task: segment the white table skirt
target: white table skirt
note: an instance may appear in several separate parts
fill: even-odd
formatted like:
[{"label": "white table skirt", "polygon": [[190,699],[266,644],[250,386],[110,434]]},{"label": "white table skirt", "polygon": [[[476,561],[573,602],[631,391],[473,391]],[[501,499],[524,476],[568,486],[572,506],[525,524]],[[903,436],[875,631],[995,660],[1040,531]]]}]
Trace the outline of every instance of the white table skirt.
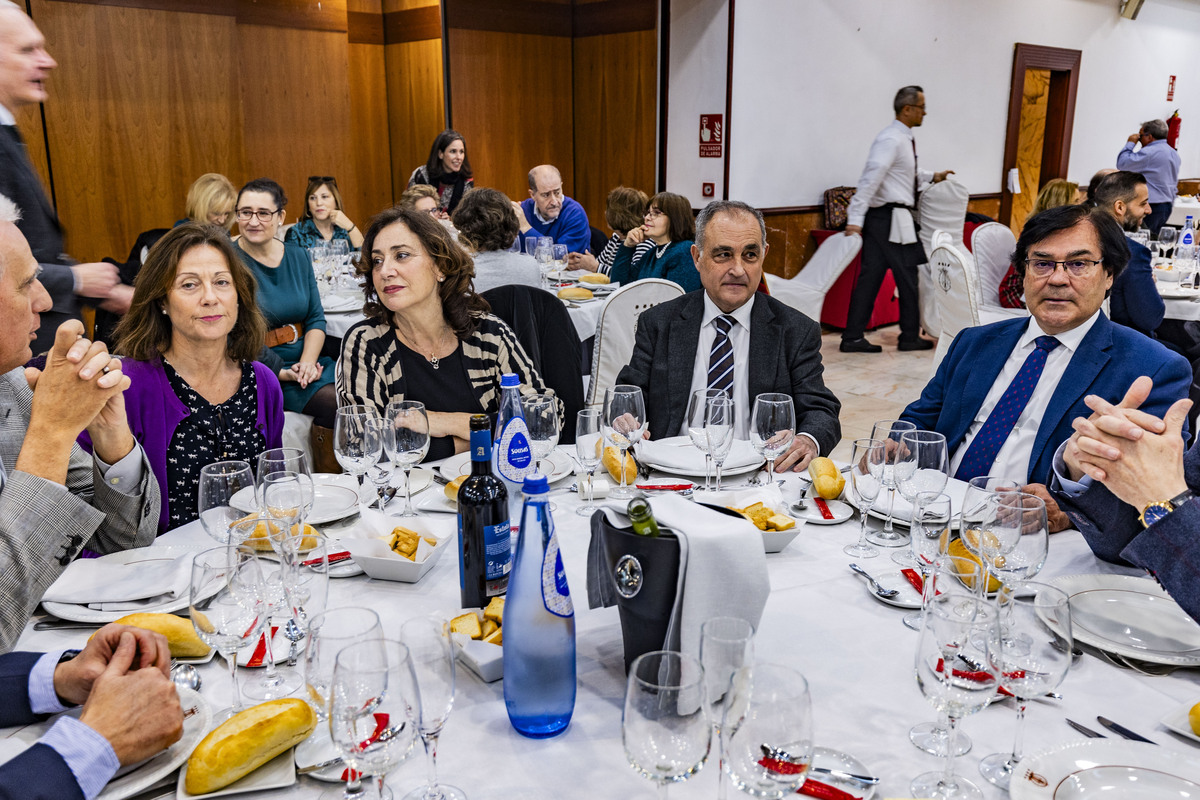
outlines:
[{"label": "white table skirt", "polygon": [[[1182,226],[1188,215],[1192,216],[1194,222],[1200,221],[1200,199],[1194,198],[1185,199],[1178,196],[1175,199],[1172,211],[1166,223],[1173,226]],[[1152,232],[1156,235],[1158,232]]]},{"label": "white table skirt", "polygon": [[[912,747],[906,734],[912,725],[936,718],[914,680],[912,662],[917,636],[901,624],[902,611],[874,600],[862,579],[849,572],[842,547],[857,537],[857,520],[834,526],[807,526],[783,552],[767,558],[772,591],[755,642],[757,659],[792,665],[808,677],[813,698],[817,744],[851,753],[882,779],[877,797],[907,797],[909,781],[915,774],[940,768],[939,760]],[[562,490],[569,481],[554,488],[555,518],[576,613],[578,696],[570,728],[556,739],[532,740],[518,736],[506,719],[502,681],[486,685],[466,670],[458,670],[457,699],[439,745],[439,778],[464,789],[472,800],[653,797],[653,786],[630,769],[622,748],[621,722],[625,680],[617,609],[586,609],[585,556],[589,538],[588,520],[576,515],[578,496]],[[1024,735],[1026,754],[1082,738],[1062,721],[1068,716],[1092,727],[1097,713],[1106,715],[1169,747],[1187,751],[1197,746],[1168,733],[1157,721],[1179,705],[1200,700],[1199,670],[1181,671],[1167,677],[1145,677],[1085,654],[1060,687],[1064,700],[1032,702]],[[416,585],[353,578],[334,581],[330,605],[368,605],[380,612],[388,636],[397,637],[403,620],[423,613],[455,614],[459,608],[457,557],[452,546],[424,579]],[[1012,703],[1003,701],[964,721],[963,729],[974,741],[974,748],[956,764],[960,773],[981,785],[988,800],[1007,797],[977,776],[981,757],[1011,748],[1016,717]],[[1135,572],[1097,561],[1076,531],[1054,535],[1042,578],[1078,573]],[[33,632],[29,626],[18,644],[22,650],[83,647],[87,631]],[[670,789],[672,798],[714,798],[717,769],[715,752],[699,775]],[[204,694],[217,708],[229,701],[227,670],[219,657],[201,668]],[[392,789],[402,794],[424,783],[424,754],[417,753],[388,779]],[[330,786],[303,776],[294,787],[255,796],[311,799]],[[158,543],[212,545],[196,522],[161,537]],[[897,569],[886,554],[861,563],[874,573]],[[784,496],[795,497],[799,483],[791,478]],[[260,672],[244,670],[242,680],[257,680]],[[354,527],[328,528],[332,536]]]}]

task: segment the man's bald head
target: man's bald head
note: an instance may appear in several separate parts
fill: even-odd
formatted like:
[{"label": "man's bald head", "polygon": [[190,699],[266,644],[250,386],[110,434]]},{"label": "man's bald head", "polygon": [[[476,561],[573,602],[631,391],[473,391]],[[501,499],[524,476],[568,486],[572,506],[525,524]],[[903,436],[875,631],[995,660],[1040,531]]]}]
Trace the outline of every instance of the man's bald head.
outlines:
[{"label": "man's bald head", "polygon": [[530,195],[534,200],[538,214],[544,219],[550,221],[556,220],[562,210],[563,202],[562,179],[561,174],[557,168],[552,165],[539,165],[529,171],[528,176]]}]

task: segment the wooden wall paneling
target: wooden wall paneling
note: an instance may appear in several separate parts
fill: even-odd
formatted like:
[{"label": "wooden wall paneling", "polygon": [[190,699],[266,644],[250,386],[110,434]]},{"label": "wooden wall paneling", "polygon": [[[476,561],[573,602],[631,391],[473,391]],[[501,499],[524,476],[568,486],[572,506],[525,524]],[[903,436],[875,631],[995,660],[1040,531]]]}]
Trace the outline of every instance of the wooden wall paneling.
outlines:
[{"label": "wooden wall paneling", "polygon": [[[608,231],[604,216],[607,194],[613,188],[622,185],[638,188],[653,196],[655,183],[657,44],[655,31],[650,30],[576,38],[573,43],[575,180],[573,196],[583,205],[593,226]],[[701,198],[692,198],[694,205]]]},{"label": "wooden wall paneling", "polygon": [[[387,108],[391,155],[392,192],[396,200],[404,190],[412,171],[418,166],[425,163],[434,139],[445,127],[444,99],[442,73],[442,44],[439,39],[385,45]],[[467,146],[473,168],[478,172],[476,143],[468,137]]]},{"label": "wooden wall paneling", "polygon": [[571,39],[563,37],[507,33],[452,28],[448,33],[453,126],[464,135],[475,175],[475,185],[497,188],[517,201],[528,197],[527,172],[538,164],[554,164],[562,173],[566,195],[575,195]]},{"label": "wooden wall paneling", "polygon": [[239,25],[273,25],[278,26],[345,33],[347,29],[347,0],[237,0],[237,21]]},{"label": "wooden wall paneling", "polygon": [[765,271],[786,278],[795,277],[817,249],[809,231],[823,227],[823,209],[801,207],[777,212],[768,210],[764,213],[769,250],[764,266]]},{"label": "wooden wall paneling", "polygon": [[1020,116],[1020,129],[1017,148],[1017,166],[1020,178],[1021,193],[1013,195],[1010,228],[1018,235],[1034,205],[1041,183],[1040,179],[1047,115],[1047,106],[1050,84],[1050,71],[1045,69],[1026,69]]},{"label": "wooden wall paneling", "polygon": [[231,17],[61,2],[38,2],[34,15],[59,63],[52,86],[54,93],[45,108],[58,211],[67,231],[66,249],[77,258],[91,261],[108,255],[123,259],[140,231],[169,225],[182,215],[187,187],[200,173],[218,171],[237,181],[244,164],[236,69],[231,66],[231,54],[236,53],[235,23]]},{"label": "wooden wall paneling", "polygon": [[[359,181],[350,154],[352,147],[351,107],[348,73],[348,44],[345,34],[254,25],[238,25],[238,58],[244,119],[247,178],[269,177],[282,185],[289,200],[285,222],[296,222],[303,210],[308,175],[336,175],[339,185],[357,199]],[[355,220],[363,217],[363,210],[348,204],[347,211]]]},{"label": "wooden wall paneling", "polygon": [[389,135],[388,102],[384,46],[351,43],[348,47],[351,121],[351,157],[354,169],[354,182],[342,188],[344,201],[349,209],[355,209],[354,220],[364,232],[369,218],[394,203],[392,172],[391,144]]},{"label": "wooden wall paneling", "polygon": [[969,199],[967,211],[969,212],[982,214],[995,219],[999,219],[1001,204],[1001,193],[973,196]]}]

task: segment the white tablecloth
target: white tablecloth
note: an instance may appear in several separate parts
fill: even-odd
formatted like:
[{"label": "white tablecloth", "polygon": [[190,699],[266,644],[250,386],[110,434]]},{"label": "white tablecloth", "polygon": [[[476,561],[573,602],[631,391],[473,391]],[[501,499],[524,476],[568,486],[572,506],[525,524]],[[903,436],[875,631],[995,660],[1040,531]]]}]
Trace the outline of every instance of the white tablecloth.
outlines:
[{"label": "white tablecloth", "polygon": [[[755,642],[757,659],[791,665],[807,675],[813,696],[817,744],[853,754],[882,779],[877,797],[907,797],[909,781],[915,774],[939,768],[939,760],[912,747],[907,736],[910,726],[936,717],[913,678],[913,654],[918,635],[901,625],[903,611],[878,602],[868,592],[864,581],[850,572],[842,547],[857,537],[857,520],[836,526],[807,526],[783,552],[768,557],[771,592]],[[578,496],[562,490],[567,481],[553,490],[554,514],[577,618],[578,696],[570,728],[556,739],[532,740],[518,736],[506,719],[502,681],[486,685],[466,670],[459,670],[456,702],[439,744],[440,779],[463,788],[472,800],[653,797],[653,786],[628,766],[620,738],[625,680],[617,609],[586,609],[585,557],[589,536],[587,520],[576,515]],[[1094,727],[1096,714],[1104,714],[1169,747],[1187,751],[1197,746],[1168,733],[1157,721],[1167,712],[1200,699],[1197,669],[1153,679],[1114,667],[1087,654],[1075,666],[1060,689],[1064,700],[1032,702],[1025,731],[1026,754],[1082,738],[1063,722],[1065,716]],[[382,615],[387,635],[397,637],[403,620],[425,613],[455,614],[459,608],[457,557],[452,546],[427,576],[415,585],[354,578],[334,581],[331,604],[372,606]],[[957,762],[960,773],[981,785],[988,800],[1007,797],[977,776],[979,758],[1012,746],[1016,711],[1005,701],[963,721],[963,729],[974,741],[974,748]],[[1077,573],[1130,572],[1096,560],[1077,532],[1055,534],[1042,578]],[[88,631],[33,632],[30,626],[19,642],[20,650],[83,647]],[[669,789],[672,798],[714,798],[717,768],[715,754],[698,775]],[[204,695],[218,708],[229,700],[227,671],[219,658],[201,668]],[[424,754],[415,754],[388,781],[400,795],[423,783],[425,775]],[[304,776],[294,787],[256,796],[312,799],[329,786]],[[195,523],[160,537],[159,544],[212,544]],[[872,573],[897,569],[886,555],[861,562]],[[784,497],[795,497],[799,484],[791,478]],[[257,680],[258,672],[242,671],[243,680]]]},{"label": "white tablecloth", "polygon": [[1194,197],[1185,199],[1177,196],[1174,202],[1172,211],[1166,223],[1173,226],[1182,226],[1185,221],[1187,216],[1191,215],[1195,221],[1200,221],[1200,199]]}]

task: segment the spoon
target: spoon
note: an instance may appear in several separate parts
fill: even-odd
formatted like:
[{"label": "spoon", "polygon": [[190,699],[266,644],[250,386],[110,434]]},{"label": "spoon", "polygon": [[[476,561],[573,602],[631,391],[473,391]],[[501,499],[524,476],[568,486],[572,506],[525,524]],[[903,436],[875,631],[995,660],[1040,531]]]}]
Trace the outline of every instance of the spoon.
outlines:
[{"label": "spoon", "polygon": [[873,590],[880,598],[889,599],[900,593],[895,589],[886,589],[881,586],[874,577],[857,564],[851,563],[849,568],[866,578]]},{"label": "spoon", "polygon": [[199,691],[201,684],[201,677],[198,671],[193,665],[185,663],[177,663],[171,667],[170,676],[171,680],[176,686],[190,689],[194,691]]},{"label": "spoon", "polygon": [[796,512],[801,513],[809,509],[809,507],[805,497],[812,483],[809,483],[804,485],[801,489],[797,502],[792,504],[792,509]]}]

